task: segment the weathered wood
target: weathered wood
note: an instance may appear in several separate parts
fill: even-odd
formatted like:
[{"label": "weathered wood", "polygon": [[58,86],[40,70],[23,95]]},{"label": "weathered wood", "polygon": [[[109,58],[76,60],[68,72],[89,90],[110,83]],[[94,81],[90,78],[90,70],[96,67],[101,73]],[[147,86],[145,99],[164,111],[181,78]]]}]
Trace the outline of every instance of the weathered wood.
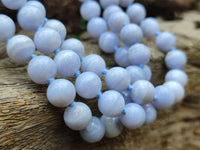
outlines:
[{"label": "weathered wood", "polygon": [[[200,149],[200,112],[199,114],[200,106],[200,60],[200,29],[195,27],[195,22],[199,21],[200,16],[200,12],[189,12],[184,14],[182,20],[166,22],[160,19],[161,29],[175,33],[177,37],[177,48],[182,49],[188,56],[188,64],[185,69],[189,76],[189,82],[186,88],[186,96],[184,100],[181,104],[177,104],[172,108],[158,112],[158,118],[156,122],[150,125],[142,127],[136,130],[132,130],[124,129],[123,133],[118,137],[113,139],[104,138],[101,142],[94,144],[89,144],[83,141],[77,132],[72,131],[65,126],[63,120],[63,109],[59,109],[52,106],[47,102],[46,93],[47,86],[37,85],[30,80],[26,71],[27,64],[17,64],[12,62],[7,57],[0,60],[0,145],[0,150],[6,150],[11,149],[15,150],[28,149],[57,149],[61,150],[74,149],[99,149],[103,150],[116,149],[128,149],[147,150],[152,149],[175,150],[181,150],[185,149],[190,150],[195,150]],[[164,55],[155,48],[154,40],[148,40],[144,39],[143,42],[151,47],[152,55],[152,59],[150,65],[153,72],[153,77],[152,81],[155,85],[163,83],[164,75],[167,71],[163,61]],[[81,37],[86,49],[86,54],[93,53],[99,54],[105,58],[108,68],[115,65],[112,55],[107,55],[101,52],[98,46],[98,41],[89,37],[88,33],[84,33]],[[84,100],[77,96],[76,101],[82,101],[88,104],[92,110],[94,115],[100,116],[95,99],[91,100]],[[0,50],[5,50],[5,46],[1,45]],[[74,82],[74,77],[69,79]],[[103,89],[106,89],[104,82]],[[18,33],[26,33],[21,31]]]}]

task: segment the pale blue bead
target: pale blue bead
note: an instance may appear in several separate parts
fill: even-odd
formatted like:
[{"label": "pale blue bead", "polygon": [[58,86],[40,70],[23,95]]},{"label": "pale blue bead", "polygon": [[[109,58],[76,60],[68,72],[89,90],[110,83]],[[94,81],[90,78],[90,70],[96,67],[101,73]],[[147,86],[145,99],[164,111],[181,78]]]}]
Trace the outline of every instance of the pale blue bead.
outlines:
[{"label": "pale blue bead", "polygon": [[57,73],[62,76],[67,77],[69,77],[74,76],[77,71],[79,71],[81,63],[80,60],[79,56],[74,52],[70,50],[63,50],[56,54],[56,55],[54,59],[54,60],[57,66]]},{"label": "pale blue bead", "polygon": [[6,7],[13,10],[17,10],[18,9],[22,6],[28,1],[26,0],[1,0],[2,4]]},{"label": "pale blue bead", "polygon": [[27,72],[28,70],[28,75],[30,76],[31,80],[35,82],[35,83],[42,84],[46,84],[48,83],[48,79],[53,78],[56,76],[57,71],[56,64],[51,58],[47,56],[42,56],[42,55],[40,56],[36,56],[29,62]]},{"label": "pale blue bead", "polygon": [[125,90],[121,92],[122,96],[124,97],[125,103],[125,104],[132,103],[131,95],[129,90]]},{"label": "pale blue bead", "polygon": [[175,99],[174,95],[169,88],[166,87],[168,86],[166,86],[160,85],[162,86],[157,86],[155,89],[155,93],[156,99],[152,102],[153,106],[157,108],[158,109],[165,109],[173,105],[175,101]]},{"label": "pale blue bead", "polygon": [[104,59],[100,56],[95,54],[91,54],[87,56],[82,60],[81,66],[81,70],[84,72],[93,72],[97,74],[99,76],[101,76],[103,71],[106,69],[106,65]]},{"label": "pale blue bead", "polygon": [[78,57],[83,57],[84,55],[85,49],[84,51],[84,46],[80,40],[74,38],[70,38],[66,40],[62,43],[61,50],[71,50],[78,54],[80,56]]},{"label": "pale blue bead", "polygon": [[120,0],[119,4],[124,7],[126,7],[134,2],[134,0]]},{"label": "pale blue bead", "polygon": [[134,65],[146,64],[150,61],[151,55],[149,48],[143,44],[135,44],[129,48],[128,53],[128,59],[131,64]]},{"label": "pale blue bead", "polygon": [[80,131],[80,134],[82,138],[86,141],[90,143],[94,143],[100,141],[103,137],[105,133],[105,129],[104,125],[100,119],[96,117],[93,116],[89,124],[84,130]]},{"label": "pale blue bead", "polygon": [[99,4],[97,3],[99,2],[89,0],[87,1],[86,1],[81,5],[80,12],[82,17],[86,20],[90,20],[91,18],[100,16],[101,12],[101,9]]},{"label": "pale blue bead", "polygon": [[47,92],[47,96],[48,100],[53,106],[60,107],[66,107],[73,102],[76,95],[76,91],[74,86],[69,80],[63,79],[58,79],[54,81],[48,86]]},{"label": "pale blue bead", "polygon": [[102,87],[102,83],[100,79],[95,73],[91,72],[83,72],[85,73],[81,73],[76,80],[75,83],[76,90],[79,95],[80,96],[87,99],[91,99],[96,97],[100,92]]},{"label": "pale blue bead", "polygon": [[109,117],[115,117],[121,114],[125,105],[125,102],[123,97],[119,92],[112,90],[107,90],[109,91],[104,92],[100,97],[98,101],[98,107],[101,113],[106,116]]},{"label": "pale blue bead", "polygon": [[168,32],[163,32],[159,34],[156,39],[156,44],[159,50],[161,50],[163,52],[167,52],[171,50],[171,49],[175,47],[176,43],[176,38],[172,33]]},{"label": "pale blue bead", "polygon": [[157,112],[153,105],[151,104],[145,104],[147,105],[143,105],[143,107],[145,111],[146,115],[145,124],[149,124],[154,122],[156,120],[157,116]]},{"label": "pale blue bead", "polygon": [[137,66],[130,66],[126,68],[126,69],[130,75],[131,79],[131,84],[139,80],[145,80],[145,75],[144,70]]},{"label": "pale blue bead", "polygon": [[41,28],[35,33],[34,38],[34,42],[36,46],[37,49],[41,52],[45,54],[49,54],[52,53],[59,48],[61,43],[61,39],[60,34],[55,30],[47,27],[43,27]]},{"label": "pale blue bead", "polygon": [[146,104],[152,102],[153,98],[154,100],[155,93],[155,89],[152,83],[148,81],[144,80],[139,80],[135,82],[134,82],[132,86],[131,95],[132,100],[136,103],[139,104],[143,104],[141,105]]},{"label": "pale blue bead", "polygon": [[18,22],[22,29],[29,31],[35,31],[39,25],[40,27],[44,22],[45,15],[43,11],[38,8],[34,6],[29,5],[25,5],[25,6],[21,8],[18,12],[17,17]]},{"label": "pale blue bead", "polygon": [[170,69],[180,69],[184,67],[186,65],[187,61],[187,57],[184,52],[183,52],[179,50],[176,50],[168,52],[166,56],[165,57],[165,62],[166,66]]},{"label": "pale blue bead", "polygon": [[6,49],[7,51],[8,56],[14,61],[18,63],[23,63],[31,59],[31,55],[35,53],[35,46],[33,40],[28,37],[24,35],[18,35],[14,36],[8,41]]},{"label": "pale blue bead", "polygon": [[121,11],[119,11],[115,13],[112,13],[108,20],[108,25],[111,30],[112,31],[116,33],[120,33],[121,30],[124,24],[126,24],[130,22],[129,18],[127,14]]},{"label": "pale blue bead", "polygon": [[111,5],[119,5],[119,1],[121,0],[101,0],[99,1],[102,8],[104,9]]},{"label": "pale blue bead", "polygon": [[85,129],[90,122],[92,118],[92,114],[90,108],[85,104],[81,102],[75,102],[72,107],[67,107],[64,112],[64,121],[65,123],[70,129],[75,130],[81,130]]},{"label": "pale blue bead", "polygon": [[151,17],[144,19],[140,24],[140,26],[143,32],[143,35],[148,38],[150,38],[156,36],[156,33],[160,32],[159,31],[159,25],[156,19],[155,19]]},{"label": "pale blue bead", "polygon": [[103,115],[102,114],[101,118],[100,118],[103,123],[105,127],[105,136],[109,138],[113,138],[119,136],[123,129],[123,127],[120,121],[119,116],[117,117],[107,117]]},{"label": "pale blue bead", "polygon": [[29,5],[39,8],[43,13],[43,15],[44,13],[46,17],[46,10],[43,4],[39,1],[35,0],[32,0],[25,3],[27,4],[24,5]]},{"label": "pale blue bead", "polygon": [[138,23],[143,20],[146,16],[146,11],[145,7],[141,4],[137,3],[135,3],[133,4],[128,7],[126,12],[129,17],[131,22],[139,24]]},{"label": "pale blue bead", "polygon": [[15,33],[15,24],[11,18],[5,15],[1,14],[0,15],[0,42],[4,42],[8,39],[12,37]]},{"label": "pale blue bead", "polygon": [[105,77],[105,82],[108,88],[112,90],[120,91],[120,92],[126,89],[127,89],[130,84],[131,80],[131,78],[129,74],[124,68],[120,67],[114,67],[110,69],[107,73]]},{"label": "pale blue bead", "polygon": [[44,27],[48,27],[54,29],[60,34],[61,38],[61,40],[64,40],[67,34],[67,31],[64,24],[58,20],[54,19],[51,19],[47,21],[44,25]]},{"label": "pale blue bead", "polygon": [[126,25],[121,29],[120,34],[120,38],[122,42],[128,46],[130,46],[136,43],[138,43],[142,40],[143,34],[141,29],[138,25],[134,24],[129,24],[127,25]]},{"label": "pale blue bead", "polygon": [[164,82],[164,86],[167,86],[168,89],[171,90],[172,94],[173,93],[175,97],[175,102],[181,102],[183,99],[185,95],[185,91],[183,86],[179,83],[175,81],[169,81],[165,83]]},{"label": "pale blue bead", "polygon": [[171,70],[167,73],[165,77],[165,81],[176,81],[182,85],[183,86],[185,86],[186,85],[188,81],[188,77],[186,73],[183,71],[178,69],[174,69],[172,70]]},{"label": "pale blue bead", "polygon": [[102,34],[101,35],[99,39],[99,45],[102,51],[104,51],[106,53],[112,53],[114,52],[114,48],[118,46],[119,44],[119,39],[117,35],[118,34],[116,34],[112,32],[106,32]]},{"label": "pale blue bead", "polygon": [[118,49],[117,50],[115,54],[115,60],[118,65],[122,67],[126,67],[130,65],[130,63],[128,59],[128,47],[121,47]]},{"label": "pale blue bead", "polygon": [[143,71],[144,69],[145,79],[149,81],[150,81],[152,76],[152,72],[149,66],[145,65],[144,64]]},{"label": "pale blue bead", "polygon": [[144,109],[140,105],[133,103],[128,103],[130,104],[126,104],[124,110],[125,110],[125,114],[121,114],[120,119],[121,123],[126,127],[130,129],[134,129],[138,128],[144,124],[146,117]]},{"label": "pale blue bead", "polygon": [[122,8],[117,5],[112,5],[108,6],[104,11],[103,13],[103,17],[107,22],[109,18],[113,13],[115,13],[119,11],[124,11],[121,9]]}]

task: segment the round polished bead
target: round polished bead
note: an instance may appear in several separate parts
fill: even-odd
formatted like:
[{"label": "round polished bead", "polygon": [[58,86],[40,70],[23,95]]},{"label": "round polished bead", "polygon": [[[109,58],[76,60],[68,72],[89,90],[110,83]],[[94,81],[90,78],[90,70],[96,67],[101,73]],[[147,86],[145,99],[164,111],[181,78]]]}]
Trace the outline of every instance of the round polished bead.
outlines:
[{"label": "round polished bead", "polygon": [[115,117],[121,114],[125,105],[125,102],[123,97],[119,92],[112,90],[107,90],[109,91],[104,92],[100,97],[98,101],[98,107],[101,113],[106,116],[109,117]]},{"label": "round polished bead", "polygon": [[61,48],[61,50],[71,50],[78,54],[80,56],[78,57],[83,57],[84,55],[85,49],[84,51],[84,46],[80,40],[74,38],[70,38],[66,40],[65,40],[62,45]]},{"label": "round polished bead", "polygon": [[2,4],[6,7],[13,10],[17,10],[18,9],[22,6],[28,1],[26,0],[13,0],[15,1],[11,0],[1,0]]},{"label": "round polished bead", "polygon": [[100,4],[102,7],[104,9],[111,5],[119,5],[119,1],[121,0],[100,0]]},{"label": "round polished bead", "polygon": [[152,72],[149,66],[145,65],[144,65],[143,69],[145,76],[145,80],[146,80],[150,81],[152,76]]},{"label": "round polished bead", "polygon": [[54,81],[48,86],[47,92],[47,96],[48,100],[53,106],[60,107],[66,107],[73,102],[76,95],[76,91],[74,85],[69,81],[65,79],[58,79]]},{"label": "round polished bead", "polygon": [[128,53],[128,59],[131,64],[134,65],[146,64],[150,61],[151,55],[149,48],[143,44],[135,44],[129,48]]},{"label": "round polished bead", "polygon": [[124,97],[125,103],[125,104],[132,103],[131,94],[130,95],[130,90],[125,90],[121,92],[122,96]]},{"label": "round polished bead", "polygon": [[117,50],[115,54],[115,60],[118,65],[122,67],[126,67],[130,65],[130,63],[128,59],[128,47],[121,47],[118,49]]},{"label": "round polished bead", "polygon": [[27,72],[28,70],[28,75],[30,76],[31,80],[35,82],[35,83],[42,84],[46,84],[48,83],[48,79],[53,78],[56,76],[57,71],[56,64],[50,57],[46,56],[39,55],[41,56],[36,56],[29,62]]},{"label": "round polished bead", "polygon": [[117,5],[112,5],[108,6],[104,11],[103,13],[103,17],[107,22],[109,18],[113,13],[115,13],[119,11],[124,11],[121,9],[122,8]]},{"label": "round polished bead", "polygon": [[75,130],[81,130],[85,129],[90,122],[92,118],[92,114],[90,108],[85,104],[81,102],[76,102],[71,106],[67,107],[64,112],[64,121],[65,123],[70,129]]},{"label": "round polished bead", "polygon": [[77,71],[79,71],[81,63],[80,60],[79,56],[74,52],[70,50],[65,50],[61,51],[57,54],[56,55],[54,59],[55,62],[57,66],[57,71],[59,75],[66,77],[74,76]]},{"label": "round polished bead", "polygon": [[84,130],[80,131],[80,134],[82,138],[86,141],[90,143],[94,143],[100,141],[103,137],[105,133],[105,129],[104,125],[100,119],[96,117],[93,116],[89,124]]},{"label": "round polished bead", "polygon": [[4,42],[8,39],[12,37],[15,33],[15,24],[11,18],[5,15],[1,14],[0,15],[0,42]]},{"label": "round polished bead", "polygon": [[97,96],[100,92],[102,87],[102,83],[100,79],[95,73],[91,72],[83,72],[85,73],[81,73],[76,80],[75,83],[76,90],[79,95],[80,96],[87,99],[91,99]]},{"label": "round polished bead", "polygon": [[126,7],[134,2],[134,0],[120,0],[119,4],[124,7]]},{"label": "round polished bead", "polygon": [[135,3],[133,4],[128,7],[126,12],[129,17],[131,22],[139,24],[138,23],[143,20],[146,16],[146,11],[145,7],[141,4],[137,3]]},{"label": "round polished bead", "polygon": [[99,76],[101,76],[103,71],[106,69],[106,65],[104,59],[100,56],[95,54],[91,54],[87,56],[82,60],[81,66],[81,70],[84,72],[93,72],[97,74]]},{"label": "round polished bead", "polygon": [[143,34],[141,29],[138,25],[134,24],[129,24],[127,25],[126,25],[121,29],[120,34],[120,38],[122,42],[128,46],[130,46],[136,43],[138,43],[142,40]]},{"label": "round polished bead", "polygon": [[131,84],[137,81],[138,80],[145,80],[145,74],[143,70],[144,69],[139,68],[141,67],[135,66],[130,66],[126,68],[126,69],[130,75],[131,79]]},{"label": "round polished bead", "polygon": [[120,119],[121,123],[126,127],[130,129],[134,129],[138,128],[144,124],[146,117],[144,109],[140,105],[133,103],[128,103],[130,104],[126,104],[124,110],[125,110],[125,114],[121,114]]},{"label": "round polished bead", "polygon": [[35,53],[35,46],[33,40],[28,37],[24,35],[18,35],[14,36],[8,41],[6,49],[7,51],[8,56],[14,61],[18,63],[23,63],[31,59],[31,55]]},{"label": "round polished bead", "polygon": [[132,100],[136,103],[139,104],[143,104],[141,105],[146,104],[152,102],[153,98],[154,100],[155,93],[155,89],[152,83],[148,81],[144,80],[139,80],[135,82],[134,82],[132,86],[131,95]]},{"label": "round polished bead", "polygon": [[187,62],[187,58],[184,52],[183,52],[179,50],[176,50],[168,52],[166,56],[165,57],[165,62],[166,66],[170,69],[179,69],[183,68],[186,64]]},{"label": "round polished bead", "polygon": [[119,11],[115,13],[111,13],[113,14],[109,17],[108,21],[108,25],[111,30],[112,31],[116,33],[119,33],[121,30],[124,24],[126,24],[130,22],[129,18],[127,14],[121,11]]},{"label": "round polished bead", "polygon": [[154,122],[156,120],[157,116],[157,112],[153,105],[151,104],[145,104],[147,105],[143,105],[143,107],[145,111],[146,115],[145,124],[149,124]]},{"label": "round polished bead", "polygon": [[119,136],[123,129],[123,127],[120,121],[119,116],[117,117],[107,117],[103,115],[102,114],[101,118],[100,118],[103,123],[105,127],[105,136],[109,138],[113,138]]},{"label": "round polished bead", "polygon": [[34,6],[30,5],[25,5],[25,6],[21,8],[18,12],[17,17],[18,22],[22,29],[29,31],[35,31],[39,25],[40,27],[44,22],[45,15],[43,11],[40,9]]},{"label": "round polished bead", "polygon": [[91,18],[100,16],[101,12],[101,9],[99,4],[98,3],[98,2],[90,0],[87,0],[89,1],[85,1],[81,6],[80,11],[82,17],[87,20],[90,20]]},{"label": "round polished bead", "polygon": [[129,74],[124,68],[120,67],[114,67],[110,69],[107,73],[105,77],[105,82],[108,88],[112,90],[120,91],[120,92],[126,89],[127,89],[130,84],[131,80],[131,78]]},{"label": "round polished bead", "polygon": [[43,27],[41,28],[35,33],[34,38],[34,42],[36,46],[37,49],[41,52],[45,54],[49,54],[52,53],[59,48],[61,43],[61,39],[60,34],[55,30],[47,27]]},{"label": "round polished bead", "polygon": [[112,32],[106,32],[102,34],[101,35],[99,39],[99,45],[102,51],[104,51],[106,53],[112,53],[114,52],[114,48],[118,46],[119,44],[119,39],[117,35],[118,34],[116,34]]},{"label": "round polished bead", "polygon": [[31,0],[25,3],[26,7],[28,5],[34,6],[40,9],[43,13],[43,15],[44,13],[46,17],[46,10],[44,6],[40,1],[35,0]]}]

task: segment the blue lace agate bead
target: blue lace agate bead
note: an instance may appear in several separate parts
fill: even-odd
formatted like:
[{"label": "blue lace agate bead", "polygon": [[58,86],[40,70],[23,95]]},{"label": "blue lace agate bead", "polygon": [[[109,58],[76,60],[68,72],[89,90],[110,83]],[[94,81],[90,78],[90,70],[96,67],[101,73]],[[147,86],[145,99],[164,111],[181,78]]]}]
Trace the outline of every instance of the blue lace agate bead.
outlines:
[{"label": "blue lace agate bead", "polygon": [[28,1],[26,0],[1,0],[2,4],[6,7],[13,10],[17,10],[18,9],[22,6]]},{"label": "blue lace agate bead", "polygon": [[134,2],[134,0],[120,0],[119,4],[124,7],[126,7]]},{"label": "blue lace agate bead", "polygon": [[33,40],[28,37],[24,35],[18,35],[14,36],[8,41],[6,49],[7,51],[7,53],[9,57],[10,58],[14,61],[18,63],[24,63],[29,60],[31,59],[31,54],[32,56],[35,52],[35,46]]},{"label": "blue lace agate bead", "polygon": [[145,80],[146,80],[150,81],[152,76],[152,72],[149,66],[145,65],[144,64],[143,68],[145,76]]},{"label": "blue lace agate bead", "polygon": [[74,102],[74,104],[72,104],[72,106],[67,107],[64,112],[64,121],[67,126],[71,129],[74,130],[81,130],[85,129],[90,122],[92,118],[92,114],[90,108],[85,104],[81,102]]},{"label": "blue lace agate bead", "polygon": [[46,56],[39,55],[41,56],[36,56],[29,62],[27,70],[28,72],[29,77],[30,75],[31,80],[38,84],[46,84],[48,83],[48,79],[53,78],[56,76],[57,71],[56,64],[50,57]]},{"label": "blue lace agate bead", "polygon": [[45,16],[46,16],[46,10],[44,6],[40,1],[35,0],[31,0],[25,3],[26,7],[28,5],[33,6],[38,8],[42,11]]},{"label": "blue lace agate bead", "polygon": [[100,141],[103,137],[105,133],[105,129],[104,125],[100,119],[96,117],[93,116],[89,124],[85,129],[80,131],[80,134],[82,138],[86,141],[90,143],[94,143]]},{"label": "blue lace agate bead", "polygon": [[124,98],[125,102],[125,104],[132,103],[131,95],[130,92],[132,91],[128,90],[125,90],[121,92],[121,93]]},{"label": "blue lace agate bead", "polygon": [[131,84],[139,80],[145,80],[145,75],[144,70],[137,66],[128,66],[126,69],[130,75],[131,79]]},{"label": "blue lace agate bead", "polygon": [[122,67],[126,67],[130,65],[130,63],[128,59],[128,47],[121,47],[119,48],[118,48],[115,54],[115,60],[118,65]]},{"label": "blue lace agate bead", "polygon": [[109,18],[113,13],[115,13],[119,11],[123,11],[122,8],[117,5],[112,5],[108,6],[104,11],[103,13],[103,17],[107,22]]},{"label": "blue lace agate bead", "polygon": [[101,0],[99,1],[102,8],[104,9],[111,5],[119,5],[119,1],[121,0]]},{"label": "blue lace agate bead", "polygon": [[143,105],[143,107],[145,111],[146,115],[145,124],[149,124],[154,122],[156,120],[157,116],[157,112],[153,105],[151,104],[145,104],[147,105]]}]

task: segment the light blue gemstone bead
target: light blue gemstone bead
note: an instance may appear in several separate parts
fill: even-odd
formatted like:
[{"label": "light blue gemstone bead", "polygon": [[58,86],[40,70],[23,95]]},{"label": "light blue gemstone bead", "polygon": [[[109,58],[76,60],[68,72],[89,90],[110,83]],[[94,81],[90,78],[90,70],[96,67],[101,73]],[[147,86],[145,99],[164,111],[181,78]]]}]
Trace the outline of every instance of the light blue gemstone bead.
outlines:
[{"label": "light blue gemstone bead", "polygon": [[39,8],[43,13],[46,17],[46,10],[44,6],[40,1],[35,0],[31,0],[25,3],[27,4],[25,4],[26,6],[29,5]]},{"label": "light blue gemstone bead", "polygon": [[33,40],[28,37],[24,35],[18,35],[14,36],[8,41],[6,49],[7,51],[8,56],[14,61],[18,63],[23,63],[31,59],[31,55],[35,53],[35,46]]},{"label": "light blue gemstone bead", "polygon": [[165,62],[166,66],[170,69],[180,69],[184,67],[186,65],[187,61],[187,57],[184,52],[183,52],[179,50],[176,50],[168,52],[166,56],[165,57]]},{"label": "light blue gemstone bead", "polygon": [[167,52],[171,50],[171,49],[175,47],[176,43],[176,38],[172,33],[168,32],[163,32],[159,34],[156,39],[156,44],[159,50],[163,52]]},{"label": "light blue gemstone bead", "polygon": [[76,91],[74,86],[69,80],[63,79],[58,79],[54,81],[48,86],[47,92],[47,96],[48,100],[53,106],[60,107],[66,107],[73,102],[76,95]]},{"label": "light blue gemstone bead", "polygon": [[109,18],[113,13],[115,13],[119,11],[123,11],[122,8],[117,5],[112,5],[108,6],[104,11],[103,13],[103,17],[107,22]]},{"label": "light blue gemstone bead", "polygon": [[67,31],[64,24],[58,20],[54,19],[51,19],[47,21],[44,25],[44,27],[48,27],[54,29],[60,34],[61,38],[61,40],[64,40],[67,34]]},{"label": "light blue gemstone bead", "polygon": [[100,16],[101,12],[101,9],[99,4],[98,3],[98,2],[90,0],[88,0],[84,2],[81,6],[80,11],[81,15],[84,19],[89,21],[91,18]]},{"label": "light blue gemstone bead", "polygon": [[188,81],[188,77],[186,73],[183,71],[178,69],[174,69],[172,70],[171,70],[167,73],[165,77],[165,81],[176,81],[182,85],[183,86],[185,86],[186,85]]},{"label": "light blue gemstone bead", "polygon": [[120,67],[114,67],[110,69],[107,73],[105,77],[105,82],[108,88],[112,90],[120,91],[120,92],[125,90],[126,89],[127,89],[130,84],[131,80],[131,78],[129,74],[124,68]]},{"label": "light blue gemstone bead", "polygon": [[121,114],[120,119],[121,123],[126,127],[130,129],[134,129],[138,128],[144,124],[146,117],[144,109],[140,105],[133,103],[128,103],[130,104],[126,104],[124,110],[125,108],[125,114]]},{"label": "light blue gemstone bead", "polygon": [[81,64],[79,56],[74,52],[70,50],[65,50],[61,51],[57,54],[56,55],[54,59],[55,62],[57,66],[57,73],[62,76],[67,77],[69,77],[74,76],[77,71],[79,71]]},{"label": "light blue gemstone bead", "polygon": [[4,42],[8,39],[12,37],[15,33],[15,24],[11,18],[5,15],[1,14],[0,15],[0,42]]},{"label": "light blue gemstone bead", "polygon": [[64,121],[67,126],[71,129],[74,130],[81,130],[85,129],[90,122],[92,118],[92,114],[90,108],[85,104],[81,102],[75,102],[73,107],[72,105],[70,108],[70,106],[65,109],[64,114]]},{"label": "light blue gemstone bead", "polygon": [[175,102],[181,102],[183,99],[185,95],[185,91],[183,86],[179,83],[175,81],[169,81],[165,83],[164,86],[167,86],[168,89],[171,90],[172,94],[173,93],[175,97]]},{"label": "light blue gemstone bead", "polygon": [[85,73],[81,73],[76,80],[75,83],[76,90],[79,95],[80,96],[87,99],[91,99],[97,96],[100,92],[102,87],[102,83],[100,79],[95,73],[91,72],[83,72]]},{"label": "light blue gemstone bead", "polygon": [[101,95],[99,100],[98,101],[98,107],[101,113],[106,116],[109,117],[115,117],[121,114],[125,105],[125,102],[123,96],[118,92],[113,90],[109,90],[105,92]]},{"label": "light blue gemstone bead", "polygon": [[134,24],[129,24],[127,25],[126,25],[121,29],[120,34],[120,38],[122,42],[128,46],[130,46],[136,43],[138,43],[142,40],[143,34],[141,29],[138,25]]},{"label": "light blue gemstone bead", "polygon": [[116,33],[120,33],[121,30],[124,24],[128,24],[130,22],[129,18],[127,14],[121,11],[119,11],[115,13],[112,13],[108,20],[108,25],[111,30],[112,31]]},{"label": "light blue gemstone bead", "polygon": [[168,108],[173,105],[175,101],[175,97],[174,95],[169,88],[166,87],[168,86],[166,86],[160,85],[162,86],[158,86],[155,88],[155,92],[156,100],[155,100],[152,102],[153,106],[157,108],[158,109],[164,109]]},{"label": "light blue gemstone bead", "polygon": [[126,7],[134,2],[134,0],[120,0],[119,4],[124,7]]},{"label": "light blue gemstone bead", "polygon": [[143,32],[143,35],[148,38],[150,38],[156,36],[156,33],[160,32],[159,31],[159,25],[156,19],[155,19],[151,17],[144,19],[140,24],[140,26]]},{"label": "light blue gemstone bead", "polygon": [[34,38],[34,42],[36,46],[37,49],[41,52],[45,54],[49,54],[52,53],[59,48],[61,43],[61,39],[60,34],[55,30],[47,27],[43,27],[41,28],[35,33]]},{"label": "light blue gemstone bead", "polygon": [[148,81],[144,80],[139,80],[135,82],[134,82],[132,86],[133,89],[131,91],[131,97],[134,102],[138,104],[143,104],[141,105],[146,104],[152,102],[153,98],[154,100],[155,93],[155,89],[152,83]]},{"label": "light blue gemstone bead", "polygon": [[124,90],[126,91],[122,91],[121,93],[124,98],[125,102],[125,104],[132,103],[131,95],[129,90]]},{"label": "light blue gemstone bead", "polygon": [[29,31],[35,31],[39,25],[40,27],[44,22],[45,15],[44,12],[40,9],[34,6],[29,5],[25,5],[25,6],[21,8],[18,12],[17,17],[18,22],[22,29]]},{"label": "light blue gemstone bead", "polygon": [[112,32],[105,32],[102,34],[101,35],[99,39],[99,45],[102,51],[104,51],[106,53],[112,53],[114,52],[114,48],[118,46],[119,44],[119,39],[117,35],[118,34],[116,34]]},{"label": "light blue gemstone bead", "polygon": [[154,122],[156,120],[157,116],[157,112],[153,105],[151,104],[145,104],[147,105],[143,105],[144,110],[145,110],[146,115],[145,124],[150,124]]},{"label": "light blue gemstone bead", "polygon": [[129,17],[131,22],[133,23],[137,23],[137,24],[141,21],[146,17],[146,11],[145,7],[141,4],[137,3],[135,3],[133,4],[128,7],[126,12]]},{"label": "light blue gemstone bead", "polygon": [[26,0],[1,0],[2,4],[6,7],[13,10],[17,10],[18,9],[22,6],[28,1]]},{"label": "light blue gemstone bead", "polygon": [[134,65],[146,64],[150,61],[151,55],[149,48],[143,44],[135,44],[129,48],[128,53],[128,59],[131,64]]},{"label": "light blue gemstone bead", "polygon": [[118,49],[117,50],[115,54],[115,60],[118,65],[122,67],[126,67],[130,65],[130,63],[128,59],[128,47],[121,47]]},{"label": "light blue gemstone bead", "polygon": [[101,0],[99,1],[102,8],[104,9],[111,5],[119,5],[119,1],[121,0]]},{"label": "light blue gemstone bead", "polygon": [[103,71],[106,69],[106,65],[104,59],[100,56],[95,54],[91,54],[87,56],[82,60],[81,66],[81,70],[84,72],[93,72],[97,74],[99,76],[101,76]]},{"label": "light blue gemstone bead", "polygon": [[126,69],[130,75],[131,79],[131,84],[139,80],[145,80],[145,75],[144,70],[137,66],[130,66],[126,68]]},{"label": "light blue gemstone bead", "polygon": [[120,121],[119,116],[117,117],[107,117],[103,115],[102,114],[101,118],[100,118],[103,123],[105,127],[105,136],[109,138],[113,138],[119,136],[123,129],[123,127]]},{"label": "light blue gemstone bead", "polygon": [[37,56],[35,57],[29,62],[27,72],[28,70],[28,75],[30,76],[31,80],[38,84],[46,84],[48,83],[48,79],[53,78],[56,76],[57,71],[56,64],[51,58],[47,56],[44,56],[40,55],[42,56]]},{"label": "light blue gemstone bead", "polygon": [[89,124],[84,130],[80,131],[80,134],[82,138],[86,141],[90,143],[94,143],[100,141],[103,137],[105,133],[105,129],[104,125],[100,119],[96,117],[93,116]]},{"label": "light blue gemstone bead", "polygon": [[149,66],[145,65],[144,66],[143,68],[145,76],[145,80],[146,80],[150,81],[152,76],[152,72]]}]

